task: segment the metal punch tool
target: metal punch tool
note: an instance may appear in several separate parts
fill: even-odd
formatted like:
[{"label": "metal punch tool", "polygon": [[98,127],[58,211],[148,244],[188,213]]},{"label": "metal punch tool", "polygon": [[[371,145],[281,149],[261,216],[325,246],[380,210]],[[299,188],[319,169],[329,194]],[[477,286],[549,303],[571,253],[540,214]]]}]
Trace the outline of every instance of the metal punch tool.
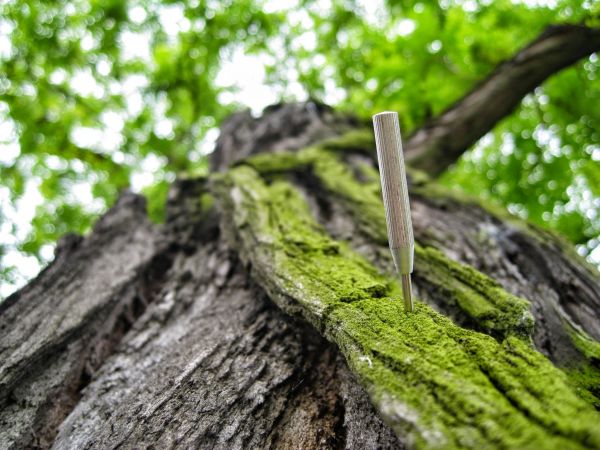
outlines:
[{"label": "metal punch tool", "polygon": [[406,175],[398,116],[397,112],[383,112],[373,116],[373,120],[384,205],[385,210],[389,244],[396,269],[401,276],[403,296],[406,311],[413,311],[411,276],[413,270],[414,250],[414,242]]}]

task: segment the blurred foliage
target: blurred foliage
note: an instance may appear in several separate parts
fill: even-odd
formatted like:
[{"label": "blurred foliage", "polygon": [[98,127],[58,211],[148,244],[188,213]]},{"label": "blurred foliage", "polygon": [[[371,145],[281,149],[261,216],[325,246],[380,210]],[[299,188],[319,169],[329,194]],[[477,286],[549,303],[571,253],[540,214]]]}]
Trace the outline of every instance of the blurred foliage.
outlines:
[{"label": "blurred foliage", "polygon": [[[206,169],[206,154],[219,121],[248,102],[231,79],[257,76],[253,67],[263,67],[271,101],[313,97],[364,116],[383,109],[399,110],[405,135],[458,99],[496,66],[554,22],[598,24],[598,4],[579,0],[527,1],[443,0],[439,2],[328,0],[163,0],[9,0],[0,7],[0,282],[19,285],[23,280],[22,268],[34,257],[42,263],[51,258],[52,244],[67,231],[85,233],[125,187],[146,192],[152,218],[160,220],[169,182],[179,173],[203,173]],[[585,252],[598,247],[600,196],[598,190],[600,149],[597,129],[600,99],[597,54],[554,77],[527,98],[518,111],[505,120],[442,178],[444,182],[498,201],[512,211],[565,234]],[[253,58],[243,67],[230,67],[240,55]],[[228,74],[221,75],[229,62]]]},{"label": "blurred foliage", "polygon": [[575,243],[583,256],[599,247],[600,225],[600,123],[600,85],[596,80],[598,73],[597,57],[593,56],[590,61],[569,69],[550,79],[532,95],[526,97],[517,111],[501,123],[452,169],[444,175],[443,181],[452,186],[458,185],[463,189],[506,205],[511,212],[548,228],[555,229]]}]

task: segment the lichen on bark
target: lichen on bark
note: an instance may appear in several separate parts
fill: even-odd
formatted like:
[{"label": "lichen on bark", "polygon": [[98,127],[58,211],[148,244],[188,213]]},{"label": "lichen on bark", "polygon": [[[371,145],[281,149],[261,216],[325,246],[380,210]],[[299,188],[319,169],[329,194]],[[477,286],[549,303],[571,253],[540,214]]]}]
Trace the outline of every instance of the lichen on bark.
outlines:
[{"label": "lichen on bark", "polygon": [[255,279],[284,311],[303,317],[340,348],[348,363],[368,390],[372,400],[384,418],[406,442],[418,448],[600,448],[600,432],[597,428],[598,416],[591,406],[577,396],[564,374],[525,341],[509,334],[500,341],[485,334],[460,327],[419,301],[414,314],[405,314],[398,298],[398,287],[393,279],[383,274],[346,244],[332,239],[315,220],[304,198],[292,184],[283,180],[271,180],[269,185],[255,169],[245,165],[213,178],[213,189],[224,218],[222,225],[231,245],[251,268]]}]

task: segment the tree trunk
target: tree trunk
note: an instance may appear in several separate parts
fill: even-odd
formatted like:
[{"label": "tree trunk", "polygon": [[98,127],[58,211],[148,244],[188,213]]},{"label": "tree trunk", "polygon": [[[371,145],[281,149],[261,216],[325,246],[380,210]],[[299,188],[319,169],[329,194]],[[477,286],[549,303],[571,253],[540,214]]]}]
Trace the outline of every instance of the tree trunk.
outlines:
[{"label": "tree trunk", "polygon": [[240,112],[226,121],[211,163],[214,172],[207,178],[178,180],[170,191],[165,224],[149,223],[142,197],[125,193],[86,238],[67,236],[58,244],[55,261],[30,284],[0,304],[0,448],[453,448],[599,448],[600,340],[600,276],[556,236],[469,198],[445,191],[420,172],[408,172],[416,243],[414,283],[417,310],[411,314],[404,313],[388,247],[371,131],[321,105],[307,103],[272,107],[259,120]]}]

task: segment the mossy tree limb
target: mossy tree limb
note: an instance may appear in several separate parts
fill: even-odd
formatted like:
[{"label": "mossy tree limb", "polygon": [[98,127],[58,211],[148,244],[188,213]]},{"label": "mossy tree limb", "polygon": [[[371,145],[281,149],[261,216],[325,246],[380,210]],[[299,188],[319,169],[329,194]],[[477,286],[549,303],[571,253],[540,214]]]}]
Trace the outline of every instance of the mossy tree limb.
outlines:
[{"label": "mossy tree limb", "polygon": [[[485,282],[492,294],[497,282],[506,289],[531,301],[531,310],[537,319],[534,334],[535,346],[566,371],[579,394],[594,405],[599,406],[600,374],[598,361],[590,356],[582,342],[598,343],[592,336],[597,333],[598,322],[591,311],[598,308],[600,297],[600,282],[597,272],[571,250],[560,238],[467,196],[462,196],[440,188],[418,172],[411,171],[411,195],[417,240],[430,248],[417,246],[415,281],[422,298],[466,326],[499,335],[493,328],[485,326],[486,312],[479,307],[483,297],[472,288],[479,284],[468,275],[474,272],[468,267],[458,265],[447,257],[470,264],[496,279]],[[343,136],[327,140],[311,148],[299,152],[257,156],[243,162],[255,168],[270,180],[279,177],[292,178],[307,196],[319,219],[333,235],[346,240],[383,270],[391,271],[392,267],[387,249],[383,211],[380,200],[378,175],[373,168],[374,142],[370,131],[354,131]],[[495,309],[494,323],[509,325],[507,330],[515,331],[506,315]],[[487,295],[492,304],[508,306],[505,295]],[[528,320],[513,310],[513,324],[524,326]],[[441,257],[434,266],[428,263],[427,254]],[[465,276],[474,285],[463,292]],[[514,253],[518,247],[524,248],[523,252]],[[445,256],[432,247],[442,250]],[[432,267],[442,269],[435,272]]]},{"label": "mossy tree limb", "polygon": [[423,304],[419,304],[415,314],[404,314],[393,281],[382,275],[365,260],[342,243],[331,238],[315,220],[299,191],[286,181],[275,181],[268,185],[253,168],[241,166],[213,180],[224,218],[222,224],[231,244],[251,268],[254,277],[284,311],[304,318],[340,347],[350,365],[365,385],[380,413],[406,443],[416,448],[527,448],[600,447],[600,434],[596,429],[598,417],[593,408],[574,393],[565,375],[523,341],[515,337],[508,337],[500,342],[488,336],[461,328]]},{"label": "mossy tree limb", "polygon": [[[564,323],[575,323],[582,332],[594,335],[599,321],[590,320],[590,311],[599,306],[600,282],[597,275],[577,256],[567,251],[560,239],[507,214],[480,204],[474,199],[439,189],[435,183],[412,171],[411,198],[416,239],[415,284],[423,299],[460,323],[496,335],[508,330],[526,330],[531,323],[517,301],[497,292],[498,283],[507,291],[525,298],[532,303],[531,311],[538,320],[534,332],[536,347],[561,366],[570,367],[589,361],[572,339],[572,328]],[[371,132],[354,132],[298,152],[259,155],[244,161],[267,177],[293,177],[309,196],[318,198],[312,203],[322,210],[329,210],[318,214],[322,222],[334,236],[347,240],[381,269],[392,270],[385,231],[385,218],[381,202],[379,179],[371,158],[354,159],[356,155],[372,155],[374,148]],[[477,272],[470,269],[471,265],[495,280],[478,281]],[[542,261],[549,267],[545,275],[531,268]],[[515,258],[513,252],[517,245],[529,249]],[[573,286],[577,286],[578,297],[573,296]],[[469,264],[462,266],[453,260]]]}]

